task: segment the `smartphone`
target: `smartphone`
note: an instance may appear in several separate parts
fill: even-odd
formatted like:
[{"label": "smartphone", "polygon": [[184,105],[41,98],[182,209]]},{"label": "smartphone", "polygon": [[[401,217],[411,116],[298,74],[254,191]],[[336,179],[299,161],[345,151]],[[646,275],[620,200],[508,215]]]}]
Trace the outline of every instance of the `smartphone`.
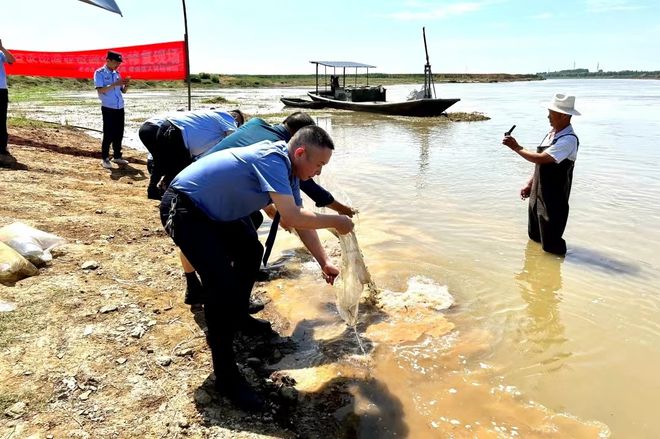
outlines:
[{"label": "smartphone", "polygon": [[510,136],[513,131],[516,127],[516,125],[513,125],[508,131],[503,134],[506,136]]}]

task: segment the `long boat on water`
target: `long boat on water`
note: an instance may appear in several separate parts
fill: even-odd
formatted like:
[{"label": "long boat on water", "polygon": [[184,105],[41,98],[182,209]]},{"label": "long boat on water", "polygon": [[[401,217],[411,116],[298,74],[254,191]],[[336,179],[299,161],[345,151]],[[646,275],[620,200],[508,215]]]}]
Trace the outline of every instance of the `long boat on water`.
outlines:
[{"label": "long boat on water", "polygon": [[[402,116],[429,117],[441,115],[451,106],[461,99],[455,98],[444,99],[435,97],[435,87],[429,61],[425,32],[423,27],[423,36],[426,55],[426,61],[424,75],[424,87],[418,92],[413,92],[410,100],[398,102],[386,102],[386,89],[381,86],[369,86],[369,69],[376,66],[361,63],[345,61],[310,61],[316,68],[316,89],[307,93],[311,100],[296,98],[281,98],[282,102],[289,106],[305,108],[316,108],[314,104],[329,108],[341,109]],[[352,86],[346,84],[346,68],[355,69],[355,80]],[[357,86],[358,69],[366,69],[366,85]],[[322,65],[324,69],[323,74],[324,84],[319,83],[320,74],[319,69]],[[333,69],[328,83],[328,67]],[[341,69],[341,84],[337,69]]]}]

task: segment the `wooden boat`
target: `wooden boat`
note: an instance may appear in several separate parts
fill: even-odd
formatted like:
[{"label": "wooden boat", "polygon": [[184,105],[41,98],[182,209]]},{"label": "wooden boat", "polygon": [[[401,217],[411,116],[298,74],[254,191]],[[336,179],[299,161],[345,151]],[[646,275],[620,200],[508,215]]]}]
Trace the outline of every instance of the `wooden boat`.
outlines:
[{"label": "wooden boat", "polygon": [[291,97],[282,97],[280,100],[282,103],[289,107],[316,109],[324,108],[325,104],[322,102],[299,98]]},{"label": "wooden boat", "polygon": [[451,99],[418,99],[393,103],[375,101],[371,102],[363,102],[341,101],[310,92],[308,94],[312,100],[330,108],[369,112],[373,113],[404,116],[419,117],[428,117],[439,116],[447,110],[451,106],[461,100],[457,98]]},{"label": "wooden boat", "polygon": [[[461,99],[455,98],[437,98],[427,51],[425,32],[423,27],[423,35],[426,54],[425,81],[422,91],[415,93],[414,98],[400,102],[386,102],[386,89],[381,86],[369,86],[369,69],[376,66],[356,62],[336,61],[309,61],[316,66],[316,90],[307,94],[314,102],[323,103],[324,107],[392,115],[422,117],[439,116]],[[355,77],[354,86],[346,85],[346,68],[355,68]],[[358,69],[366,69],[366,86],[357,85]],[[323,78],[325,78],[325,84],[319,87],[319,66],[324,66]],[[327,74],[327,68],[333,68],[328,87]],[[338,69],[342,69],[342,84],[340,84],[340,77],[336,74]]]}]

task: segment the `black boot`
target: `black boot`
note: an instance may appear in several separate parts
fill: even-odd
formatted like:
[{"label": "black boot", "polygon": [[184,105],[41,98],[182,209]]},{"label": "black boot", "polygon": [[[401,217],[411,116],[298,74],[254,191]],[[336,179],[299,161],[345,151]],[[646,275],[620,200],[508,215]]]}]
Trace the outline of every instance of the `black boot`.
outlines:
[{"label": "black boot", "polygon": [[203,288],[197,276],[196,272],[189,273],[185,273],[186,280],[187,286],[184,299],[184,303],[188,305],[194,305],[203,303],[203,299],[204,293]]},{"label": "black boot", "polygon": [[242,375],[236,369],[236,373],[227,373],[220,377],[216,371],[216,377],[215,388],[219,395],[223,396],[230,400],[235,406],[245,411],[257,412],[264,410],[264,400],[248,383]]},{"label": "black boot", "polygon": [[250,301],[248,307],[248,313],[251,314],[255,314],[261,311],[265,308],[265,304],[263,302],[257,301],[250,299]]},{"label": "black boot", "polygon": [[239,371],[235,361],[233,346],[233,329],[234,323],[230,322],[226,317],[216,313],[218,305],[211,303],[205,307],[206,319],[209,324],[209,332],[207,336],[207,341],[211,350],[213,367],[216,377],[215,388],[218,393],[228,399],[239,408],[246,411],[259,411],[263,409],[264,401],[259,395],[248,383]]},{"label": "black boot", "polygon": [[273,330],[269,321],[255,318],[249,315],[247,315],[239,321],[238,331],[245,335],[272,336],[277,336],[277,333]]}]

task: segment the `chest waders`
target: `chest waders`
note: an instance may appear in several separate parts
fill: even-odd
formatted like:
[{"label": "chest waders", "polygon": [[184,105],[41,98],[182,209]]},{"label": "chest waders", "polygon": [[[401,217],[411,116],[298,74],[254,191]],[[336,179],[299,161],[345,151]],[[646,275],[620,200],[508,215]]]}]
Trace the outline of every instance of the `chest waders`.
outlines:
[{"label": "chest waders", "polygon": [[[555,254],[562,255],[566,254],[566,243],[562,236],[566,227],[569,211],[569,199],[573,177],[574,161],[566,159],[559,163],[537,164],[535,168],[529,202],[528,217],[528,234],[530,239],[541,243],[544,251]],[[537,152],[541,153],[554,144],[561,138],[567,136],[572,136],[576,138],[579,148],[579,140],[575,134],[565,134],[554,139],[551,145],[537,147]]]}]

